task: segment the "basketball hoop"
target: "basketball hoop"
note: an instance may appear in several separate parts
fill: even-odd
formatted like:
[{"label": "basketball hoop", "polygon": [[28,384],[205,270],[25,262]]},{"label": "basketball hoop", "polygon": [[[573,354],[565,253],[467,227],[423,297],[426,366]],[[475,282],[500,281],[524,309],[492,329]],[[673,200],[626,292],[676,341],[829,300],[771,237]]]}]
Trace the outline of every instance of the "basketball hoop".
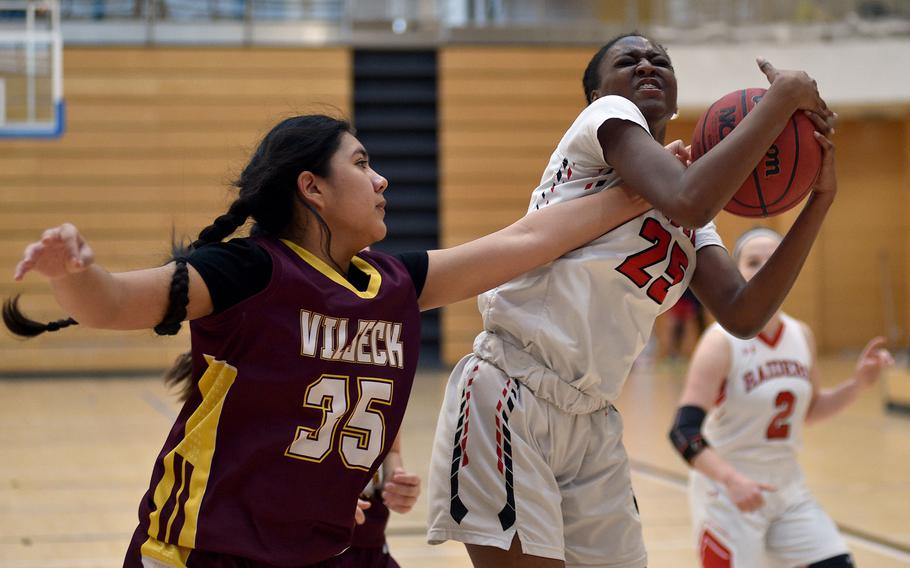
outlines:
[{"label": "basketball hoop", "polygon": [[65,111],[62,82],[62,40],[58,0],[0,0],[0,138],[57,138],[63,134]]}]

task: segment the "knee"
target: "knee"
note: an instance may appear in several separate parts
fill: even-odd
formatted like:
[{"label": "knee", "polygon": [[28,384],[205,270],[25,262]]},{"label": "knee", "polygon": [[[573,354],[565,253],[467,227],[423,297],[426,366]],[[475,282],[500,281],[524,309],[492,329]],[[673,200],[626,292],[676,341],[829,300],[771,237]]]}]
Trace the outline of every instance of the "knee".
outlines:
[{"label": "knee", "polygon": [[808,568],[854,568],[855,565],[850,554],[841,554],[809,565]]}]

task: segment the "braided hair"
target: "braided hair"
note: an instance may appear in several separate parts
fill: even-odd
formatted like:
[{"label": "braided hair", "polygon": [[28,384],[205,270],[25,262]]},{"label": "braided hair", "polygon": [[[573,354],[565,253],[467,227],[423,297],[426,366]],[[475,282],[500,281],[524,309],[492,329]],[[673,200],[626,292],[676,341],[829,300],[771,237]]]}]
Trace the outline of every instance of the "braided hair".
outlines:
[{"label": "braided hair", "polygon": [[45,323],[42,323],[32,320],[24,315],[19,308],[18,304],[20,297],[19,293],[11,298],[6,299],[3,304],[2,313],[3,320],[6,326],[15,334],[24,337],[34,337],[43,333],[56,331],[72,325],[76,325],[79,323],[72,318],[61,319]]},{"label": "braided hair", "polygon": [[[349,122],[324,115],[304,115],[284,119],[263,138],[239,177],[233,184],[240,192],[226,212],[200,231],[195,241],[186,246],[173,245],[171,259],[176,265],[170,284],[168,305],[165,315],[153,330],[160,335],[176,335],[186,317],[189,298],[189,277],[186,261],[193,251],[201,247],[222,241],[235,232],[251,218],[255,221],[251,233],[284,236],[291,229],[297,197],[297,178],[301,172],[308,171],[323,177],[328,176],[330,160],[340,145],[342,134],[354,132]],[[13,333],[25,337],[32,337],[78,324],[71,318],[44,323],[31,320],[18,309],[19,295],[4,301],[2,313],[4,323]],[[192,363],[189,352],[180,355],[164,377],[168,385],[182,385],[181,399],[187,398],[196,386],[191,382]],[[331,232],[324,220],[310,204],[300,201],[313,215],[323,234],[323,245],[327,254],[331,246]]]}]

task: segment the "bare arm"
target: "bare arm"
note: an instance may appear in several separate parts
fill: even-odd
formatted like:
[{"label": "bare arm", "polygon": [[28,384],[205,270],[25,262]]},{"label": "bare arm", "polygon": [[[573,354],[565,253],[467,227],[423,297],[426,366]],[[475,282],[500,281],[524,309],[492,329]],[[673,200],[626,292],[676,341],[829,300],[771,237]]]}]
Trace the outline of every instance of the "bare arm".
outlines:
[{"label": "bare arm", "polygon": [[820,387],[820,373],[816,364],[816,344],[811,330],[803,323],[812,354],[812,364],[810,370],[810,378],[812,385],[812,398],[806,417],[807,424],[830,418],[843,410],[857,399],[861,393],[878,381],[883,371],[894,364],[893,358],[885,346],[886,340],[882,337],[876,337],[869,341],[858,359],[854,373],[850,378],[833,388],[826,389]]},{"label": "bare arm", "polygon": [[429,261],[426,280],[419,302],[421,309],[426,310],[469,298],[503,283],[527,271],[552,261],[560,256],[597,238],[610,230],[650,209],[650,205],[634,194],[620,187],[614,187],[596,194],[553,205],[531,213],[504,229],[452,248],[429,251]]},{"label": "bare arm", "polygon": [[[165,266],[121,273],[111,273],[94,263],[94,253],[73,225],[65,224],[45,231],[41,240],[29,245],[16,269],[15,280],[21,280],[28,271],[35,271],[49,280],[56,300],[67,313],[83,325],[97,328],[123,330],[152,328],[160,322],[167,309],[171,278],[175,269],[175,262]],[[193,319],[209,314],[213,309],[209,292],[198,272],[189,265],[189,303],[187,308],[188,318]]]},{"label": "bare arm", "polygon": [[[680,407],[693,406],[708,410],[713,406],[725,377],[729,376],[731,359],[729,343],[720,330],[714,328],[708,330],[701,339],[693,355],[687,375],[684,390],[679,403]],[[739,472],[726,460],[708,445],[692,459],[690,466],[708,477],[724,486],[733,501],[741,511],[751,511],[760,508],[763,504],[762,491],[775,490],[772,486],[752,480]]]},{"label": "bare arm", "polygon": [[698,251],[696,267],[691,286],[701,302],[709,309],[721,325],[731,333],[740,337],[751,337],[758,333],[780,307],[793,285],[819,232],[828,210],[833,202],[837,187],[834,158],[834,146],[828,139],[816,133],[823,149],[822,169],[813,191],[798,218],[770,259],[752,279],[746,282],[727,253],[718,247],[704,247]]},{"label": "bare arm", "polygon": [[810,117],[823,134],[828,135],[832,130],[828,121],[834,117],[819,96],[813,80],[803,72],[777,71],[767,62],[759,62],[771,84],[766,95],[724,140],[687,168],[677,160],[672,159],[646,131],[633,123],[617,119],[606,121],[598,130],[598,137],[607,163],[613,165],[625,183],[673,220],[687,227],[702,226],[715,217],[745,180],[786,125],[794,112],[800,109],[812,110]]}]

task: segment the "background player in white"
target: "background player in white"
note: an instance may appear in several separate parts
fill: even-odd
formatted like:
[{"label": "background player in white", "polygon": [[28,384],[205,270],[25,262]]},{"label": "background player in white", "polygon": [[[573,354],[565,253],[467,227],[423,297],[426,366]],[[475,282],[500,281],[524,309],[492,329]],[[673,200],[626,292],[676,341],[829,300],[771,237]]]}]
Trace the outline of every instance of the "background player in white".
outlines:
[{"label": "background player in white", "polygon": [[711,222],[773,142],[794,111],[805,108],[821,133],[830,134],[832,117],[810,77],[801,72],[778,71],[765,61],[759,63],[771,84],[764,99],[717,147],[687,168],[687,152],[680,141],[663,148],[667,124],[676,110],[676,77],[665,49],[636,33],[609,42],[590,61],[583,80],[588,105],[560,141],[531,200],[528,212],[611,188],[621,180],[655,207],[588,244],[479,298],[485,331],[475,340],[474,351],[453,370],[437,430],[429,482],[430,543],[453,539],[464,542],[475,566],[554,566],[569,565],[642,567],[647,562],[621,434],[621,419],[609,402],[616,399],[632,363],[647,341],[656,315],[672,306],[689,283],[715,317],[742,335],[755,334],[777,310],[800,269],[834,197],[833,147],[824,135],[816,134],[825,154],[823,175],[788,237],[760,275],[746,284],[721,245]]},{"label": "background player in white", "polygon": [[[832,568],[852,566],[847,549],[835,526],[806,489],[797,461],[803,424],[831,417],[852,403],[863,390],[876,383],[884,369],[894,364],[881,336],[870,341],[858,359],[853,376],[833,389],[820,388],[813,334],[806,324],[778,311],[754,339],[737,339],[715,323],[705,332],[693,356],[670,439],[693,468],[690,478],[691,513],[703,567],[806,566]],[[770,258],[782,239],[778,233],[761,227],[747,232],[737,242],[733,256],[744,278],[751,279]]]}]

